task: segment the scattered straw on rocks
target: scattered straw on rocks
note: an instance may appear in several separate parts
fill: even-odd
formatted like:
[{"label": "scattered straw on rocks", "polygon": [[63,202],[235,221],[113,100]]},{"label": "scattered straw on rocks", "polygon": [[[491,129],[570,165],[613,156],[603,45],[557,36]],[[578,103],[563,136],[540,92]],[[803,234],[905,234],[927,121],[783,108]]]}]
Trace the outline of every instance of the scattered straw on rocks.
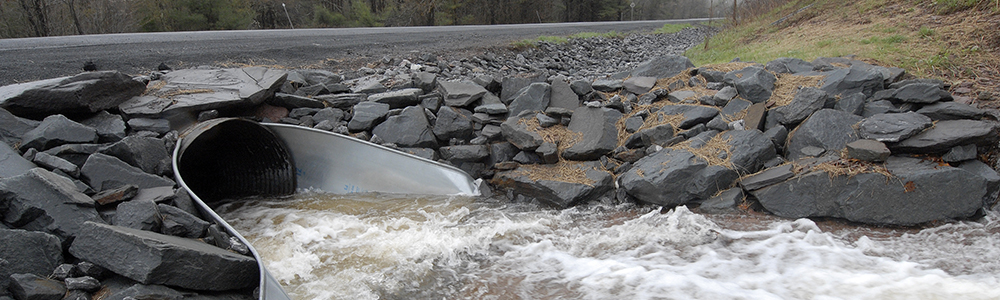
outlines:
[{"label": "scattered straw on rocks", "polygon": [[781,74],[777,76],[774,91],[768,101],[774,101],[774,107],[779,107],[791,103],[798,90],[803,87],[819,87],[823,76],[803,76],[788,74]]},{"label": "scattered straw on rocks", "polygon": [[[643,124],[636,132],[646,129],[665,124],[671,124],[676,129],[678,126],[684,119],[683,115],[667,115],[660,112],[655,112],[646,117]],[[641,106],[635,109],[629,114],[619,119],[616,124],[616,127],[618,131],[618,146],[622,146],[634,133],[628,133],[625,127],[625,121],[639,112],[647,109],[653,111],[665,105],[665,104],[655,103],[652,105]],[[668,101],[659,101],[662,102],[670,102]]]},{"label": "scattered straw on rocks", "polygon": [[562,151],[571,147],[582,139],[583,135],[580,133],[569,130],[566,126],[560,125],[556,125],[543,129],[536,118],[524,118],[517,121],[521,124],[525,125],[528,130],[539,134],[544,141],[556,144],[561,156]]},{"label": "scattered straw on rocks", "polygon": [[711,64],[702,66],[702,68],[714,70],[727,73],[733,71],[740,70],[750,66],[757,65],[757,63],[745,62],[733,62],[729,63]]},{"label": "scattered straw on rocks", "polygon": [[723,138],[721,133],[713,137],[703,146],[699,148],[691,147],[692,139],[687,140],[671,147],[671,148],[689,151],[698,157],[704,160],[710,165],[714,165],[726,167],[730,169],[736,170],[736,169],[731,159],[732,155],[732,150],[729,144],[732,138]]},{"label": "scattered straw on rocks", "polygon": [[589,166],[585,165],[581,162],[571,161],[561,161],[555,164],[538,165],[540,164],[522,165],[516,170],[512,172],[515,174],[524,175],[533,181],[546,180],[582,184],[592,186],[595,182],[591,179],[587,177],[586,172],[587,168],[593,168]]}]

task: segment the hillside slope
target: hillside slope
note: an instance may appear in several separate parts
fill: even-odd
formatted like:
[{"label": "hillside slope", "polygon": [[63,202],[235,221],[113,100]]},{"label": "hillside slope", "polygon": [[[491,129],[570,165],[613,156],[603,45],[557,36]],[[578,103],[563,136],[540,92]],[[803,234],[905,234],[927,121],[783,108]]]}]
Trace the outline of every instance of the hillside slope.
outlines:
[{"label": "hillside slope", "polygon": [[[694,48],[685,53],[699,65],[726,62],[738,57],[744,61],[766,62],[779,57],[794,57],[809,61],[819,57],[853,56],[877,65],[902,67],[915,76],[939,78],[952,84],[952,94],[968,97],[970,101],[981,107],[1000,108],[1000,0],[870,0],[848,1],[826,0],[790,0],[769,11],[757,14],[745,11],[736,15],[750,16],[728,21],[727,28],[704,44]],[[753,2],[773,3],[782,1],[747,0]]]}]

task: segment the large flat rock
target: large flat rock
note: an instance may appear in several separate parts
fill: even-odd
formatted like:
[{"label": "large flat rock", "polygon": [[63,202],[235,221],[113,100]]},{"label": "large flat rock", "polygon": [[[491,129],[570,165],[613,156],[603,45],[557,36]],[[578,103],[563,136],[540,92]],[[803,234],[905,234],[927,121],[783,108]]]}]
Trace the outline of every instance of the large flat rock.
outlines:
[{"label": "large flat rock", "polygon": [[258,266],[253,258],[224,250],[200,241],[116,226],[86,222],[80,234],[69,248],[69,252],[76,257],[103,267],[115,273],[146,284],[160,284],[197,290],[220,291],[251,287],[258,284]]},{"label": "large flat rock", "polygon": [[17,116],[34,119],[40,119],[52,114],[63,114],[72,115],[93,113],[115,107],[133,97],[143,93],[145,86],[140,82],[134,80],[129,76],[116,71],[103,71],[99,72],[87,72],[76,75],[11,85],[0,87],[0,108],[4,108]]},{"label": "large flat rock", "polygon": [[0,180],[0,202],[5,209],[1,211],[4,223],[23,229],[50,233],[64,240],[70,239],[78,233],[83,223],[87,221],[103,222],[96,210],[94,200],[88,196],[79,192],[71,180],[41,168],[35,168],[21,175]]},{"label": "large flat rock", "polygon": [[[565,208],[579,203],[583,201],[590,200],[614,189],[612,174],[601,169],[600,164],[593,162],[561,162],[554,165],[547,165],[523,166],[517,170],[501,172],[496,175],[496,182],[503,187],[513,188],[515,194],[527,196],[556,207]],[[541,174],[554,174],[575,174],[573,175],[547,176]]]},{"label": "large flat rock", "polygon": [[983,199],[988,189],[987,181],[984,177],[962,169],[946,166],[916,158],[902,157],[890,157],[885,166],[892,177],[888,177],[882,173],[870,172],[853,175],[832,174],[824,170],[805,170],[786,181],[758,189],[751,192],[767,210],[779,216],[790,218],[817,217],[834,217],[862,223],[892,225],[914,225],[939,220],[951,220],[971,217],[984,206]]},{"label": "large flat rock", "polygon": [[174,112],[199,112],[204,110],[254,106],[261,103],[279,89],[287,76],[287,72],[259,67],[223,69],[188,69],[173,71],[162,76],[160,80],[149,82],[147,91],[143,95],[130,99],[119,105],[120,111],[131,116],[154,116]]}]

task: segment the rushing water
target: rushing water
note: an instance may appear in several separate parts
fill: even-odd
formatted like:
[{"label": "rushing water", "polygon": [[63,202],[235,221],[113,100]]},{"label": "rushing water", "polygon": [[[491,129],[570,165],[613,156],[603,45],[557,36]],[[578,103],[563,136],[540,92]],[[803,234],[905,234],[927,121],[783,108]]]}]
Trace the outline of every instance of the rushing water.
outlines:
[{"label": "rushing water", "polygon": [[634,205],[577,207],[558,211],[529,205],[488,202],[465,197],[417,197],[304,193],[289,199],[256,200],[223,206],[217,210],[259,250],[268,268],[294,299],[949,299],[1000,299],[1000,214],[992,212],[980,221],[947,224],[921,230],[883,229],[807,220],[787,220],[761,215],[699,215],[682,206],[668,211]]}]

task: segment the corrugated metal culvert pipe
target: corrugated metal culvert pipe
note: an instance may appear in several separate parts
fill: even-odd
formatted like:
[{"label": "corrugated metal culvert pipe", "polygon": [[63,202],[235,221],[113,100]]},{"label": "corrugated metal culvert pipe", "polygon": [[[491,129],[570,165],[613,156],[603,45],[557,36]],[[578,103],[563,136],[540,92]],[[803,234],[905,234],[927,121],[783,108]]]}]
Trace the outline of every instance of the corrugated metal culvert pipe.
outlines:
[{"label": "corrugated metal culvert pipe", "polygon": [[234,118],[213,119],[195,125],[183,133],[177,159],[178,174],[183,178],[191,192],[197,195],[204,201],[210,203],[225,199],[231,199],[252,196],[273,196],[294,194],[296,187],[295,165],[289,152],[284,143],[265,127],[252,121]]}]

